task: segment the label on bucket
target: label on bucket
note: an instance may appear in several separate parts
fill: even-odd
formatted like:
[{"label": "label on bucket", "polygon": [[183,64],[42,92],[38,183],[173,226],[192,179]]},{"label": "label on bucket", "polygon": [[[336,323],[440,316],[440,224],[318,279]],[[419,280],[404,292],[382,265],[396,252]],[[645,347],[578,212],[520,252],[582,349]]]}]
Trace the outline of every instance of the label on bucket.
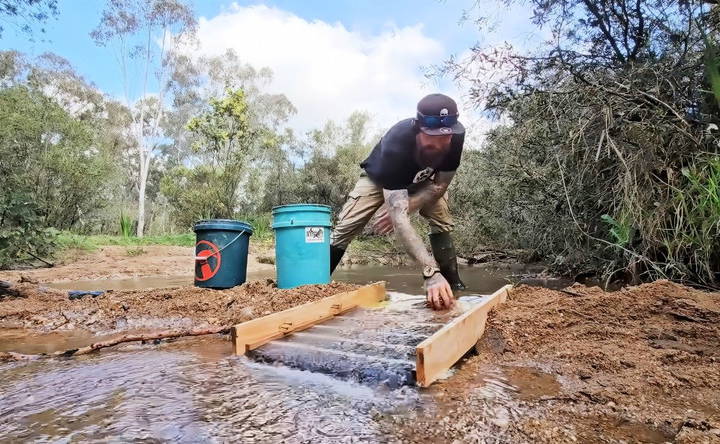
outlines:
[{"label": "label on bucket", "polygon": [[324,227],[305,227],[305,243],[324,243]]},{"label": "label on bucket", "polygon": [[210,279],[216,275],[220,269],[222,257],[221,251],[216,244],[206,240],[202,240],[196,243],[196,255],[195,280],[199,282],[206,281]]}]

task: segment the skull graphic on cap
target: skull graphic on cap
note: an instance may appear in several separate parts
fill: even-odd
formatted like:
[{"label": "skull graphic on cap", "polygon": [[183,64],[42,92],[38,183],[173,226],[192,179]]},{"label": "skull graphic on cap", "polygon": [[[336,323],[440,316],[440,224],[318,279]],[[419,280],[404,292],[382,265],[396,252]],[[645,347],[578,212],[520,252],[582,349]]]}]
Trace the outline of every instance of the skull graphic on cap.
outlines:
[{"label": "skull graphic on cap", "polygon": [[447,108],[443,108],[440,112],[440,115],[441,117],[448,116],[449,112]]}]

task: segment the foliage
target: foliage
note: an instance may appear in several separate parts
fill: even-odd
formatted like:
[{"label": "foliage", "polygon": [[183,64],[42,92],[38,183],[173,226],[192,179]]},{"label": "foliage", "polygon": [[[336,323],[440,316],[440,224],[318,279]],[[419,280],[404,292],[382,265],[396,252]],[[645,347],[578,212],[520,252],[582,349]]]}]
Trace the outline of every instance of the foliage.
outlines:
[{"label": "foliage", "polygon": [[6,267],[17,261],[27,260],[31,255],[50,256],[54,248],[54,228],[65,229],[76,226],[84,215],[94,212],[104,204],[101,192],[87,192],[102,189],[106,177],[113,169],[109,154],[98,144],[91,126],[75,119],[48,97],[22,86],[0,90],[0,157],[4,160],[0,164],[0,189],[5,190],[0,197],[0,237],[0,266]]},{"label": "foliage", "polygon": [[476,47],[468,65],[453,61],[443,68],[469,83],[472,96],[487,112],[503,118],[503,124],[491,131],[481,152],[465,158],[454,195],[470,203],[460,219],[477,227],[478,241],[514,248],[530,248],[565,272],[600,266],[608,277],[626,273],[632,280],[669,277],[716,286],[720,284],[717,258],[709,252],[718,245],[711,236],[717,235],[716,219],[712,210],[713,168],[718,149],[715,134],[718,108],[702,66],[707,54],[704,35],[715,35],[714,22],[706,19],[701,2],[606,0],[597,1],[531,1],[537,24],[551,31],[553,39],[533,53],[516,53],[511,47],[493,48]]},{"label": "foliage", "polygon": [[609,231],[613,238],[613,240],[618,246],[622,247],[628,244],[630,240],[630,236],[631,228],[625,223],[619,222],[611,216],[607,214],[603,214],[600,219],[611,227]]},{"label": "foliage", "polygon": [[[45,23],[49,18],[58,16],[57,0],[0,0],[0,18],[2,18],[2,22],[8,22],[16,26],[22,32],[29,36],[32,36],[32,25],[35,23]],[[0,39],[5,30],[0,23]],[[45,28],[41,28],[41,32],[45,32]]]},{"label": "foliage", "polygon": [[117,172],[117,161],[124,146],[122,132],[119,128],[123,126],[123,110],[76,74],[67,61],[53,54],[44,54],[32,61],[27,61],[22,54],[11,51],[0,52],[0,155],[3,160],[0,164],[0,202],[6,213],[0,227],[5,234],[6,245],[1,248],[5,266],[11,261],[23,261],[31,258],[30,253],[50,256],[53,249],[53,230],[48,228],[85,230],[94,224],[98,214],[109,201],[111,186]]},{"label": "foliage", "polygon": [[133,227],[133,223],[131,218],[123,212],[121,211],[119,222],[120,229],[120,233],[123,237],[127,238],[132,235]]},{"label": "foliage", "polygon": [[175,246],[191,247],[195,246],[195,233],[185,233],[173,235],[169,235],[136,237],[128,237],[112,235],[81,235],[66,231],[59,234],[57,238],[57,243],[60,248],[65,249],[71,249],[94,250],[102,246],[148,246],[152,245]]},{"label": "foliage", "polygon": [[178,166],[169,172],[163,179],[161,187],[175,211],[175,218],[182,227],[189,227],[198,219],[219,218],[232,218],[238,209],[240,186],[251,155],[278,143],[272,131],[265,127],[254,123],[251,116],[248,103],[242,90],[228,90],[223,98],[210,98],[209,110],[195,117],[188,122],[187,127],[194,139],[192,150],[203,163],[195,167]]},{"label": "foliage", "polygon": [[268,244],[272,243],[274,240],[274,234],[271,225],[271,213],[261,213],[259,214],[243,216],[243,215],[238,216],[238,219],[249,223],[253,228],[252,239],[253,243]]},{"label": "foliage", "polygon": [[293,166],[289,159],[293,154],[293,134],[289,131],[280,129],[296,110],[283,94],[267,94],[263,88],[272,80],[272,73],[268,68],[256,69],[242,62],[234,50],[228,50],[217,56],[191,57],[183,54],[177,55],[171,80],[174,97],[174,107],[163,122],[166,133],[175,140],[172,148],[163,153],[164,170],[170,170],[181,165],[189,166],[207,164],[209,160],[206,151],[194,149],[193,144],[198,144],[199,136],[188,131],[187,122],[207,112],[210,101],[225,96],[227,91],[242,91],[246,105],[245,111],[249,126],[254,129],[262,129],[272,136],[273,143],[250,151],[246,158],[235,210],[244,213],[261,213],[269,208],[264,201],[266,189],[277,190],[276,196],[286,197],[287,174],[293,174]]},{"label": "foliage", "polygon": [[45,258],[51,255],[54,251],[57,231],[52,228],[46,228],[42,222],[42,217],[39,210],[29,195],[18,192],[12,192],[4,196],[0,203],[0,269],[5,269],[27,260],[32,260],[32,255]]},{"label": "foliage", "polygon": [[[290,171],[286,168],[275,168],[277,175],[273,184],[266,189],[266,202],[276,205],[291,203],[315,203],[331,206],[335,215],[340,210],[348,194],[357,181],[361,171],[359,165],[366,158],[373,146],[369,141],[369,117],[367,113],[354,112],[343,126],[329,121],[323,129],[310,132],[306,141],[304,153],[309,157],[302,167]],[[294,172],[295,180],[287,180],[292,177]]]},{"label": "foliage", "polygon": [[[126,129],[129,123],[129,111],[118,103],[109,99],[75,72],[68,61],[54,54],[47,53],[29,61],[22,53],[11,51],[0,52],[0,89],[11,91],[22,87],[36,97],[43,97],[46,102],[55,104],[66,114],[65,119],[85,128],[92,138],[92,146],[88,146],[89,152],[95,152],[107,163],[97,172],[105,175],[91,193],[84,193],[102,203],[102,207],[82,208],[76,218],[73,228],[86,232],[103,229],[116,229],[117,219],[117,208],[133,194],[123,185],[123,177],[129,173],[125,166],[125,154],[131,147],[131,143],[126,136]],[[6,130],[11,134],[15,131],[23,131],[22,126]],[[30,120],[39,116],[25,115],[21,119]],[[72,215],[75,208],[71,205],[68,214]],[[23,173],[15,169],[15,174],[19,176]],[[31,143],[33,135],[26,135],[22,138],[29,137]],[[107,211],[102,208],[115,207]],[[83,164],[76,167],[89,166]]]},{"label": "foliage", "polygon": [[672,233],[663,240],[666,244],[664,250],[669,253],[665,261],[677,269],[679,274],[686,276],[699,276],[704,282],[713,283],[720,281],[720,157],[702,155],[696,160],[681,170],[682,178],[678,187],[673,189],[672,202],[675,217],[667,221],[674,225],[664,227],[666,232]]},{"label": "foliage", "polygon": [[705,50],[705,63],[706,71],[709,83],[718,106],[720,107],[720,57],[717,46],[709,36],[704,36]]},{"label": "foliage", "polygon": [[83,215],[96,210],[103,205],[102,193],[87,191],[101,189],[106,177],[113,169],[110,153],[98,141],[92,128],[87,124],[74,118],[53,101],[40,93],[21,86],[0,90],[0,156],[4,160],[0,165],[0,189],[9,190],[29,196],[37,210],[37,215],[43,226],[50,226],[60,229],[66,229],[75,225]]}]

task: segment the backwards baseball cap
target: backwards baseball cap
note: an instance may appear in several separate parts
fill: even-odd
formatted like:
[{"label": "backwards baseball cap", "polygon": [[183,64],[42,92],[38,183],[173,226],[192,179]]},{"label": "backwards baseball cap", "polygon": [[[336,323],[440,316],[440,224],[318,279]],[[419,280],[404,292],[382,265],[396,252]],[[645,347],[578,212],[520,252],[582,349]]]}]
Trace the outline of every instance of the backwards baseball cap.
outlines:
[{"label": "backwards baseball cap", "polygon": [[458,122],[458,118],[459,114],[456,102],[451,97],[437,93],[428,95],[420,100],[417,105],[417,124],[420,130],[429,135],[437,135],[460,134],[465,132],[463,125]]}]

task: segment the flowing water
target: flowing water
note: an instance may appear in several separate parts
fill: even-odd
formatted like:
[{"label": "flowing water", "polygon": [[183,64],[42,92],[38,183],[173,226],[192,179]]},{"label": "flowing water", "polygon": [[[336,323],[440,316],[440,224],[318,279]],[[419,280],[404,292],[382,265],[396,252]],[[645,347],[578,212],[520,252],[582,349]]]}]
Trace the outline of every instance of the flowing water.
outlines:
[{"label": "flowing water", "polygon": [[[353,266],[339,269],[332,276],[334,280],[361,284],[365,284],[382,280],[388,282],[388,288],[400,292],[411,294],[421,294],[423,281],[417,267],[407,266]],[[192,276],[180,275],[182,276],[154,276],[134,278],[118,279],[76,281],[52,283],[50,287],[67,290],[126,290],[185,286],[193,283]],[[487,270],[464,266],[460,266],[461,276],[469,289],[461,294],[489,294],[506,283],[529,270],[521,267],[515,270]],[[572,283],[570,280],[554,279],[534,279],[530,284],[552,288],[562,288]],[[274,278],[274,272],[269,271],[248,272],[248,280]]]},{"label": "flowing water", "polygon": [[105,441],[111,438],[122,441],[149,440],[192,442],[222,441],[241,438],[246,441],[337,442],[337,438],[348,436],[376,440],[380,437],[372,418],[375,411],[396,412],[413,408],[420,398],[414,389],[386,391],[309,372],[255,363],[247,359],[230,356],[227,343],[217,338],[179,342],[152,348],[133,346],[75,359],[4,365],[0,370],[3,394],[0,404],[0,435],[6,441]]},{"label": "flowing water", "polygon": [[[159,345],[127,345],[76,358],[0,364],[0,441],[78,442],[134,441],[225,442],[379,442],[387,440],[377,418],[436,409],[438,400],[413,385],[414,347],[448,321],[452,315],[435,313],[424,308],[420,285],[415,268],[377,268],[365,267],[342,271],[333,278],[361,283],[386,279],[390,289],[407,293],[393,293],[392,302],[380,310],[358,310],[257,350],[249,357],[233,357],[226,335],[164,342]],[[28,353],[47,352],[85,345],[99,338],[76,333],[24,336],[20,331],[0,333],[0,350]],[[493,368],[477,392],[495,407],[526,392],[522,371]],[[463,275],[471,290],[465,294],[488,294],[507,282],[502,275],[474,271]],[[533,394],[554,382],[553,376],[531,375]],[[115,281],[98,281],[83,287],[74,284],[73,289],[128,288]],[[505,411],[499,406],[495,415],[488,413],[487,421],[504,421]],[[462,298],[462,304],[478,303],[478,296]],[[174,285],[165,278],[151,286]]]}]

